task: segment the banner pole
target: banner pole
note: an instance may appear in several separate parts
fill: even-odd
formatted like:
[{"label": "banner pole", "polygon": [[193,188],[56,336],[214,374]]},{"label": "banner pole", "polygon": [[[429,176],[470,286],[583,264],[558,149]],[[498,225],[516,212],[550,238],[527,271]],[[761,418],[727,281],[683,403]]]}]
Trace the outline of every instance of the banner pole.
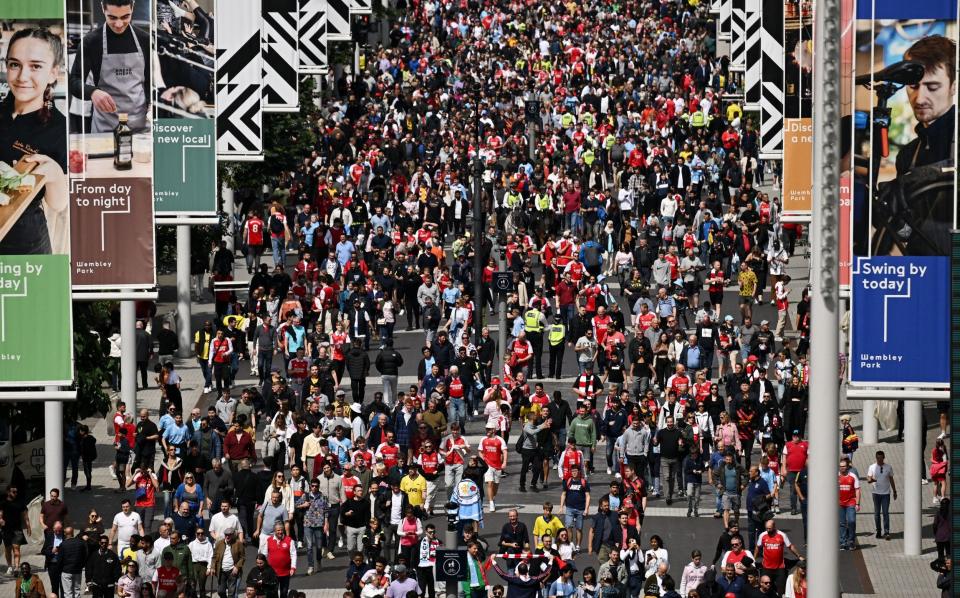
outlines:
[{"label": "banner pole", "polygon": [[873,445],[878,443],[878,423],[875,415],[876,405],[876,400],[865,400],[862,404],[862,416],[863,422],[862,426],[863,440],[864,444],[869,445]]},{"label": "banner pole", "polygon": [[922,457],[922,434],[926,433],[922,415],[922,401],[908,400],[904,402],[904,504],[904,555],[909,556],[919,556],[921,552],[922,504],[922,487],[921,479],[925,473],[921,471]]},{"label": "banner pole", "polygon": [[226,229],[223,235],[223,239],[226,243],[227,249],[234,253],[235,247],[234,223],[235,221],[235,198],[233,189],[224,184],[222,188],[222,196],[223,202],[222,211],[226,214],[228,221]]},{"label": "banner pole", "polygon": [[136,310],[134,301],[127,300],[120,302],[121,350],[121,399],[126,405],[129,413],[137,413],[136,397],[137,389],[136,335]]},{"label": "banner pole", "polygon": [[[63,402],[54,400],[44,401],[44,456],[45,500],[49,495],[50,491],[55,488],[59,489],[64,497],[63,487],[65,475],[63,441]],[[57,386],[46,386],[45,391],[51,392],[59,390]]]},{"label": "banner pole", "polygon": [[808,496],[808,524],[809,595],[821,598],[834,598],[840,595],[838,576],[839,539],[838,478],[839,443],[837,438],[839,403],[839,287],[838,283],[839,239],[838,235],[840,116],[840,4],[839,0],[822,0],[816,5],[814,29],[815,33],[813,111],[813,176],[811,298],[812,326],[810,360],[811,374],[810,395],[817,400],[811,401],[809,414],[810,446]]},{"label": "banner pole", "polygon": [[[190,224],[178,224],[176,228],[177,250],[177,267],[176,271],[177,293],[177,332],[179,343],[179,356],[185,358],[191,355],[192,338],[191,333],[191,235]],[[202,289],[197,289],[199,294]]]}]

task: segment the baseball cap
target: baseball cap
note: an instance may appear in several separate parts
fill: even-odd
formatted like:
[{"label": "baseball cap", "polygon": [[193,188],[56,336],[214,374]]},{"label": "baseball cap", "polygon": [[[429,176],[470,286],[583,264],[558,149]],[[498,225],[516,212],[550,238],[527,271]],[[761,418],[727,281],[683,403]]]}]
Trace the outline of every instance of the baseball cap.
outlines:
[{"label": "baseball cap", "polygon": [[404,564],[399,564],[393,567],[393,571],[398,574],[406,573],[407,572],[407,568]]},{"label": "baseball cap", "polygon": [[724,318],[725,321],[733,321],[734,319],[734,317],[733,316],[728,314]]},{"label": "baseball cap", "polygon": [[769,321],[765,319],[766,320],[762,320],[760,323],[761,326],[765,325],[769,325]]},{"label": "baseball cap", "polygon": [[501,381],[499,377],[493,377],[491,380],[491,384],[493,385],[497,385],[501,384]]}]

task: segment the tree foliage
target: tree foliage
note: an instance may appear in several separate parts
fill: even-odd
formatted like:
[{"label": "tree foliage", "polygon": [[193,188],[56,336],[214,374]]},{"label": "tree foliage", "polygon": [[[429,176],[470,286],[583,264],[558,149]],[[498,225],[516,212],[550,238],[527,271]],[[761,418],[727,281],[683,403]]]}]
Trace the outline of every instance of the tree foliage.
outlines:
[{"label": "tree foliage", "polygon": [[107,340],[110,334],[112,303],[105,301],[73,302],[75,376],[74,387],[77,391],[77,401],[65,403],[64,416],[69,419],[77,419],[106,414],[111,408],[107,384],[118,364],[110,364]]}]

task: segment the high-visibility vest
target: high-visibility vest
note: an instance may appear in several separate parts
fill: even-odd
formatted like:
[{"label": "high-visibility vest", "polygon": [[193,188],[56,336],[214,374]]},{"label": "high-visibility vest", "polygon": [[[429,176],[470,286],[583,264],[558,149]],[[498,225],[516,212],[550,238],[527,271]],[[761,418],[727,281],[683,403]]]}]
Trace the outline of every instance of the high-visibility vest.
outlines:
[{"label": "high-visibility vest", "polygon": [[583,162],[588,166],[592,165],[595,159],[595,155],[592,149],[587,148],[582,155]]},{"label": "high-visibility vest", "polygon": [[505,202],[507,207],[512,209],[518,207],[520,204],[521,199],[519,194],[508,192],[505,198]]},{"label": "high-visibility vest", "polygon": [[551,324],[548,329],[548,341],[551,346],[555,346],[564,342],[566,335],[566,330],[564,324]]},{"label": "high-visibility vest", "polygon": [[541,312],[536,309],[532,309],[527,311],[524,317],[525,319],[525,330],[528,332],[534,332],[538,333],[542,331],[542,327],[540,321]]},{"label": "high-visibility vest", "polygon": [[535,205],[537,210],[541,211],[545,211],[551,208],[550,196],[543,194],[538,194],[535,198]]},{"label": "high-visibility vest", "polygon": [[561,118],[561,124],[563,128],[569,128],[574,125],[575,119],[573,115],[569,113],[564,113]]},{"label": "high-visibility vest", "polygon": [[698,110],[693,113],[690,118],[690,125],[697,128],[702,127],[706,125],[706,115],[702,111]]}]

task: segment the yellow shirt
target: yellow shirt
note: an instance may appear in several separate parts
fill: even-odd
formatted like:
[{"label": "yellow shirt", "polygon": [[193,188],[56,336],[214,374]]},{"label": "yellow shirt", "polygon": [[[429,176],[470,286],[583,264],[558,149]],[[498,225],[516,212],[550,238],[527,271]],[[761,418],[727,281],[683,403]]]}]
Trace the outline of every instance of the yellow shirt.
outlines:
[{"label": "yellow shirt", "polygon": [[408,475],[402,478],[400,485],[400,489],[407,494],[410,506],[422,506],[424,503],[424,495],[426,491],[426,480],[422,475],[418,475],[415,479],[411,479]]},{"label": "yellow shirt", "polygon": [[537,547],[541,549],[543,545],[539,538],[548,533],[554,538],[556,538],[560,530],[564,529],[564,525],[561,519],[557,516],[552,516],[550,522],[546,522],[542,515],[536,518],[533,531],[534,536],[538,538]]},{"label": "yellow shirt", "polygon": [[738,275],[738,281],[740,288],[739,295],[742,297],[752,297],[755,293],[758,282],[756,275],[752,270],[748,269],[744,271],[741,271]]}]

